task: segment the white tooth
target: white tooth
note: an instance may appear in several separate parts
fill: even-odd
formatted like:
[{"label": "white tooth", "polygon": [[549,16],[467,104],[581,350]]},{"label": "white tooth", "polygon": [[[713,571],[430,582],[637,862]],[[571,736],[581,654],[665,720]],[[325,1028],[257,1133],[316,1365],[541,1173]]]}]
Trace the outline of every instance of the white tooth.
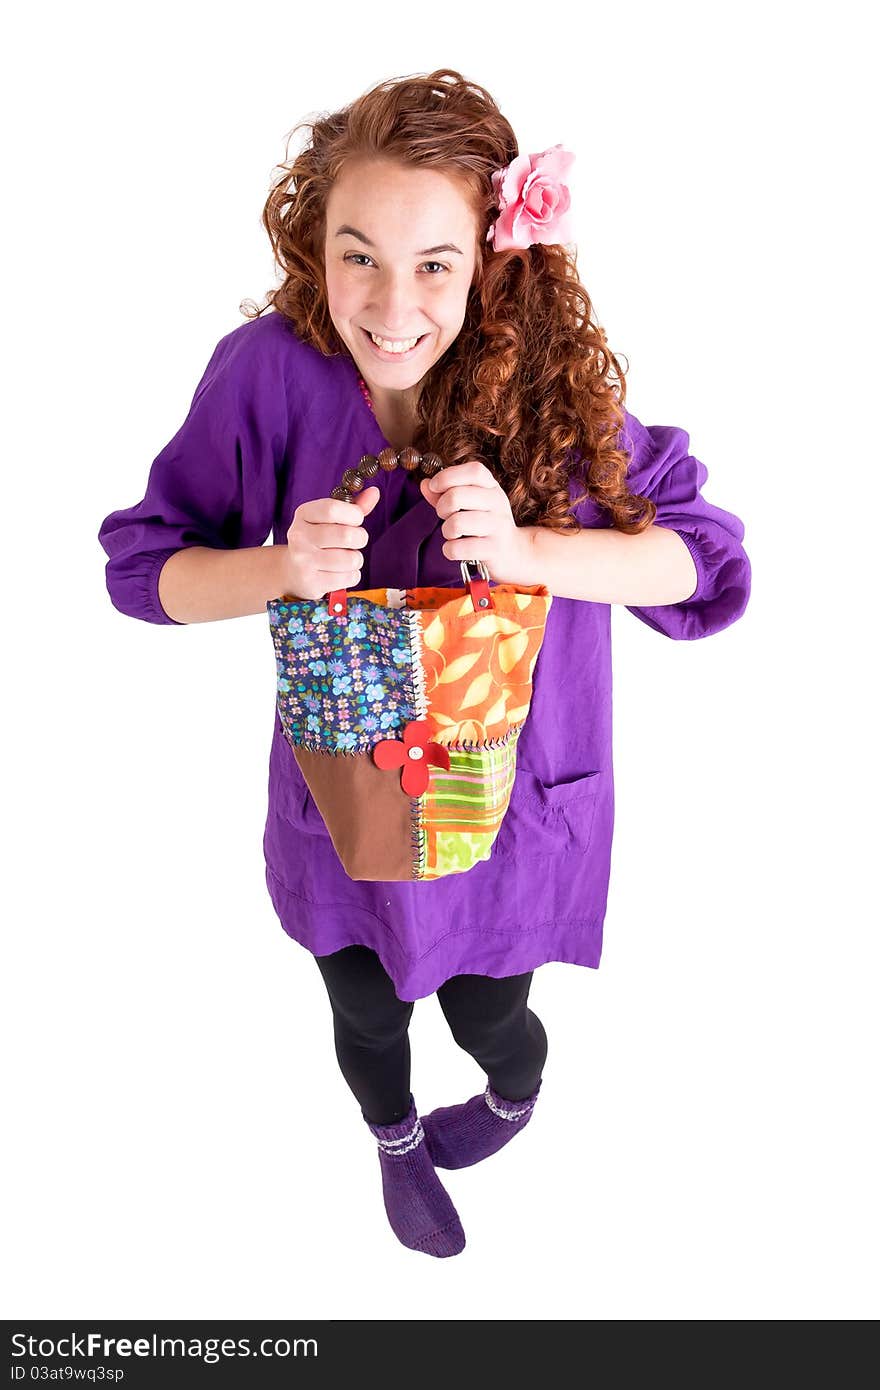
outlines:
[{"label": "white tooth", "polygon": [[396,353],[401,353],[409,350],[417,344],[419,338],[416,338],[394,342],[382,339],[371,333],[370,335],[373,341],[385,351]]}]

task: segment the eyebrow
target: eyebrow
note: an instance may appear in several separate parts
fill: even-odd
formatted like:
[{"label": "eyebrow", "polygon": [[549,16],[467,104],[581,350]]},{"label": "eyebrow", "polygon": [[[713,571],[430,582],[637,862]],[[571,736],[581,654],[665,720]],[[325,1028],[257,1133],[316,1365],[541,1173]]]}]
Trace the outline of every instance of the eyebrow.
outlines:
[{"label": "eyebrow", "polygon": [[[347,224],[342,224],[335,235],[349,235],[354,237],[370,248],[375,249],[374,244],[361,232]],[[462,255],[461,250],[453,244],[447,243],[415,252],[414,255],[429,255],[444,252],[450,252]]]}]

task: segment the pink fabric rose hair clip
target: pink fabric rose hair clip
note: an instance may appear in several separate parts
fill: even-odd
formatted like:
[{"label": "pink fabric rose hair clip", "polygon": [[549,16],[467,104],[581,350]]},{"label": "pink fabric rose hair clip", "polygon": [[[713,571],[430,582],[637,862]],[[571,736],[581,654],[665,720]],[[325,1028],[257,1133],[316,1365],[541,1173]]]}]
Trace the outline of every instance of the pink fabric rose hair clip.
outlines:
[{"label": "pink fabric rose hair clip", "polygon": [[505,168],[492,174],[492,183],[499,209],[499,216],[488,230],[486,240],[492,243],[495,251],[517,248],[526,248],[533,244],[565,243],[572,240],[569,212],[571,204],[570,190],[564,180],[576,156],[558,144],[539,154],[519,155]]}]

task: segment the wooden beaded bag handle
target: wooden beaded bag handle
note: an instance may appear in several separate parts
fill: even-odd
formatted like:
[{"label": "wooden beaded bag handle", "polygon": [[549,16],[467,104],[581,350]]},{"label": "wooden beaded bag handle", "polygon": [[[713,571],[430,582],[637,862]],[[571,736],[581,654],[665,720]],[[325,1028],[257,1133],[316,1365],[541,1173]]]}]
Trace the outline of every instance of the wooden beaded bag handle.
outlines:
[{"label": "wooden beaded bag handle", "polygon": [[[446,465],[435,453],[422,454],[410,445],[399,451],[389,447],[382,450],[378,455],[366,454],[360,460],[356,468],[346,470],[339,485],[331,490],[330,497],[347,502],[364,487],[366,480],[373,477],[381,470],[389,472],[399,466],[409,473],[421,472],[426,477],[432,477]],[[489,588],[489,573],[482,561],[460,561],[463,585],[469,590],[476,612],[495,608]],[[347,617],[347,590],[343,589],[328,592],[327,600],[329,613],[339,617]],[[480,578],[470,577],[470,567],[477,568]]]}]

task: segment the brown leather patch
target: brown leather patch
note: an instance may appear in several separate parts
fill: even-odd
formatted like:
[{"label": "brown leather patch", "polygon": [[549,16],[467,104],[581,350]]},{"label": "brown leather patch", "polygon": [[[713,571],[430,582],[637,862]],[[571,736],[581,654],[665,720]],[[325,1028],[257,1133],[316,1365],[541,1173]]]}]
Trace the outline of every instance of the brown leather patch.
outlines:
[{"label": "brown leather patch", "polygon": [[296,745],[293,751],[345,871],[351,879],[376,881],[413,880],[413,861],[411,800],[401,788],[401,769],[379,770],[369,754],[338,754],[312,751]]}]

